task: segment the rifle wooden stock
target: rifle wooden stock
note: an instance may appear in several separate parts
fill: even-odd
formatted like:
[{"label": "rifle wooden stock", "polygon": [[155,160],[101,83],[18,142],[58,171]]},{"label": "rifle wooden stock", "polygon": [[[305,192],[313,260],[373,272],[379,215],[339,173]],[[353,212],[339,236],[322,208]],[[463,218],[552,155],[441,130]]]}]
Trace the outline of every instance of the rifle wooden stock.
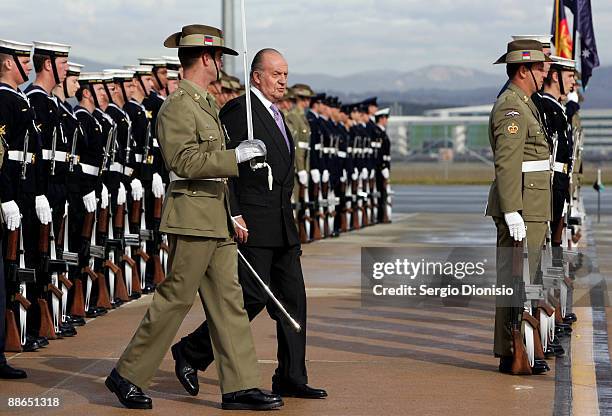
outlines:
[{"label": "rifle wooden stock", "polygon": [[16,320],[15,315],[12,309],[8,308],[6,309],[5,322],[6,326],[5,335],[5,343],[4,352],[22,352],[19,329]]},{"label": "rifle wooden stock", "polygon": [[97,225],[97,230],[99,234],[106,234],[108,231],[108,224],[109,212],[108,207],[100,210]]},{"label": "rifle wooden stock", "polygon": [[123,302],[128,302],[130,299],[127,292],[127,289],[122,270],[119,267],[118,270],[115,274],[115,296]]},{"label": "rifle wooden stock", "polygon": [[141,293],[141,288],[140,277],[137,268],[136,262],[130,256],[123,255],[121,259],[130,265],[132,272],[132,276],[130,277],[126,276],[126,279],[131,277],[132,285],[132,292],[137,293]]},{"label": "rifle wooden stock", "polygon": [[167,244],[163,243],[161,243],[160,246],[160,250],[162,250],[166,252],[167,254],[169,251],[169,246]]},{"label": "rifle wooden stock", "polygon": [[91,267],[87,266],[82,269],[82,273],[84,273],[88,275],[91,279],[93,283],[96,279],[97,281],[98,276],[95,271],[92,270]]},{"label": "rifle wooden stock", "polygon": [[51,292],[54,295],[59,299],[61,300],[62,298],[63,292],[56,286],[51,283],[50,282],[47,286],[47,291]]},{"label": "rifle wooden stock", "polygon": [[60,273],[58,277],[59,282],[63,284],[66,288],[68,290],[69,290],[73,287],[73,283],[68,279],[64,273]]},{"label": "rifle wooden stock", "polygon": [[75,279],[74,286],[74,293],[72,305],[70,310],[70,314],[74,316],[81,317],[85,317],[85,312],[84,291],[82,281],[81,279]]},{"label": "rifle wooden stock", "polygon": [[51,315],[47,301],[45,299],[39,298],[38,300],[38,304],[40,312],[40,324],[38,336],[47,338],[51,340],[54,340],[58,338],[56,333]]},{"label": "rifle wooden stock", "polygon": [[150,258],[150,256],[141,248],[139,248],[135,253],[136,256],[141,258],[142,259],[146,262],[148,262]]},{"label": "rifle wooden stock", "polygon": [[49,251],[49,245],[50,225],[53,223],[48,223],[50,224],[41,224],[39,230],[39,253],[43,254],[47,254]]},{"label": "rifle wooden stock", "polygon": [[64,243],[64,237],[65,221],[65,217],[63,217],[61,222],[60,224],[59,231],[55,239],[56,248],[57,247],[63,249]]},{"label": "rifle wooden stock", "polygon": [[100,308],[111,309],[112,307],[108,290],[106,282],[106,277],[104,273],[97,273],[98,297],[96,306]]},{"label": "rifle wooden stock", "polygon": [[362,209],[358,207],[354,207],[352,214],[352,228],[353,230],[357,230],[361,228],[361,225],[359,221],[358,212]]},{"label": "rifle wooden stock", "polygon": [[522,319],[530,324],[533,328],[534,358],[540,360],[544,360],[545,358],[543,348],[541,341],[541,337],[539,327],[539,321],[530,314],[524,310],[523,314]]},{"label": "rifle wooden stock", "polygon": [[549,317],[552,316],[555,310],[553,307],[543,300],[539,300],[537,306],[538,309],[542,309]]},{"label": "rifle wooden stock", "polygon": [[119,231],[123,232],[124,226],[125,208],[125,204],[120,204],[122,205],[117,206],[116,212],[114,218],[114,228]]},{"label": "rifle wooden stock", "polygon": [[298,199],[301,203],[302,202],[305,200],[306,188],[304,185],[300,184],[299,183],[298,195]]},{"label": "rifle wooden stock", "polygon": [[130,223],[133,224],[138,224],[140,223],[141,213],[141,200],[134,200],[132,203],[132,208],[130,212]]},{"label": "rifle wooden stock", "polygon": [[90,239],[92,234],[94,222],[95,220],[95,212],[86,212],[85,215],[83,223],[81,236],[86,239]]},{"label": "rifle wooden stock", "polygon": [[531,375],[532,372],[527,353],[523,341],[523,337],[520,329],[512,328],[513,354],[513,360],[511,368],[511,373],[515,375]]},{"label": "rifle wooden stock", "polygon": [[161,216],[163,203],[163,199],[161,196],[160,198],[156,198],[154,199],[153,212],[153,219],[157,220],[161,220]]},{"label": "rifle wooden stock", "polygon": [[340,231],[343,232],[347,232],[348,230],[348,209],[344,208],[340,214]]},{"label": "rifle wooden stock", "polygon": [[154,270],[153,275],[153,281],[155,285],[158,285],[162,283],[165,278],[162,265],[160,255],[156,254],[152,256],[153,262],[153,266]]},{"label": "rifle wooden stock", "polygon": [[298,221],[298,226],[300,242],[304,244],[308,242],[308,236],[306,235],[306,231],[304,223],[306,221],[306,217],[303,217],[301,221]]},{"label": "rifle wooden stock", "polygon": [[325,237],[329,237],[331,235],[331,231],[329,228],[329,224],[327,220],[329,218],[326,218],[332,214],[330,213],[329,210],[327,214],[323,213],[319,213],[319,217],[323,218],[324,222],[324,227],[323,234]]},{"label": "rifle wooden stock", "polygon": [[322,239],[322,236],[320,226],[318,219],[318,214],[315,214],[312,221],[313,236],[313,240],[318,240]]},{"label": "rifle wooden stock", "polygon": [[17,302],[27,310],[28,309],[31,307],[31,302],[25,297],[20,293],[16,293],[14,296],[14,300]]},{"label": "rifle wooden stock", "polygon": [[8,232],[7,242],[6,255],[5,259],[10,262],[17,262],[17,256],[19,244],[19,228],[16,229]]}]

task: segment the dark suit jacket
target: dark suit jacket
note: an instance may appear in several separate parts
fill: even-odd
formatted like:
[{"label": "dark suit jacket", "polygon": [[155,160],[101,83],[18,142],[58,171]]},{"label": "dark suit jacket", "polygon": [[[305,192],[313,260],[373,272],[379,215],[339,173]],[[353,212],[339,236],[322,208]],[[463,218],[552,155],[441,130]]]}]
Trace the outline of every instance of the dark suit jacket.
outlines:
[{"label": "dark suit jacket", "polygon": [[[284,125],[289,139],[291,151],[287,148],[285,140],[274,119],[258,98],[251,92],[254,137],[263,141],[267,149],[267,163],[271,166],[273,177],[273,184],[271,192],[268,186],[267,169],[263,168],[253,171],[248,161],[239,165],[239,176],[229,180],[231,212],[232,216],[242,215],[250,232],[246,246],[261,247],[277,247],[299,245],[298,231],[294,221],[291,199],[294,183],[295,170],[294,163],[294,145],[289,129]],[[242,96],[227,102],[220,112],[220,118],[229,136],[227,148],[236,148],[242,140],[247,140],[246,108],[246,97]]]}]

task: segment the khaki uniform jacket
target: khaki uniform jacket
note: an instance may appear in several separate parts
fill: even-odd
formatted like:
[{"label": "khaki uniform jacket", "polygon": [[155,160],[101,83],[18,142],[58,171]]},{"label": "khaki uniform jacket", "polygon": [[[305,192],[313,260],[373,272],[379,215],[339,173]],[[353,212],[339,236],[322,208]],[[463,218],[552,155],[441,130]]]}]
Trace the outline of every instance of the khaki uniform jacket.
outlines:
[{"label": "khaki uniform jacket", "polygon": [[296,172],[302,170],[309,171],[309,155],[310,137],[311,133],[310,126],[303,111],[299,107],[295,106],[293,109],[285,114],[285,120],[287,125],[294,140],[295,146],[295,166]]},{"label": "khaki uniform jacket", "polygon": [[160,110],[157,120],[158,137],[164,161],[168,170],[185,179],[171,182],[167,191],[162,213],[160,231],[175,234],[214,238],[229,238],[231,228],[229,213],[228,189],[225,181],[212,181],[200,179],[223,178],[238,176],[238,170],[235,150],[225,150],[225,141],[218,115],[218,109],[213,99],[207,92],[188,80],[183,79],[180,83],[178,89],[166,99]]},{"label": "khaki uniform jacket", "polygon": [[500,96],[493,107],[489,122],[489,139],[494,156],[495,170],[495,179],[490,188],[486,212],[488,216],[500,217],[509,212],[520,212],[525,221],[549,221],[551,217],[551,170],[522,173],[522,163],[528,161],[550,160],[551,151],[535,103],[518,87],[512,83]]}]

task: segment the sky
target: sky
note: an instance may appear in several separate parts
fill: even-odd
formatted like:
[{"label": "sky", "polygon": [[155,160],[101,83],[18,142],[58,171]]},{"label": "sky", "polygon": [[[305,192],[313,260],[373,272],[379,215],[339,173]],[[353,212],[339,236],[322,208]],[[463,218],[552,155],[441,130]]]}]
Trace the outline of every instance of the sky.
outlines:
[{"label": "sky", "polygon": [[[408,71],[431,65],[458,65],[491,72],[499,70],[490,64],[504,52],[511,34],[544,34],[550,31],[553,0],[246,0],[249,58],[262,47],[274,47],[285,55],[291,71],[303,74],[320,73],[340,76],[365,71],[378,70],[383,77],[385,70]],[[2,1],[0,8],[0,38],[22,41],[41,40],[72,44],[72,55],[118,66],[136,63],[137,57],[171,55],[177,52],[163,48],[163,39],[186,24],[199,23],[221,27],[221,0],[47,0]],[[592,0],[595,29],[601,64],[608,65],[612,60],[612,0]],[[234,0],[236,13],[235,48],[242,50],[242,35],[240,29],[239,0]],[[241,58],[235,58],[237,70],[242,68]]]}]

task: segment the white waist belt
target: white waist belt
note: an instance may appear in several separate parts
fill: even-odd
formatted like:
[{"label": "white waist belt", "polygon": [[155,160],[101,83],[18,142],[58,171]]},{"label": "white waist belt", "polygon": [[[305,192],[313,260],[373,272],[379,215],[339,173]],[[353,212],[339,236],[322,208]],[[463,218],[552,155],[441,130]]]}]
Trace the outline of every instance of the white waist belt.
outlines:
[{"label": "white waist belt", "polygon": [[528,161],[522,162],[522,172],[527,173],[527,172],[550,171],[550,162],[547,158],[546,160]]},{"label": "white waist belt", "polygon": [[125,166],[124,169],[124,175],[128,176],[132,176],[134,169],[130,167]]},{"label": "white waist belt", "polygon": [[318,143],[314,145],[314,149],[316,150],[320,150],[322,146],[320,145],[322,144]]},{"label": "white waist belt", "polygon": [[216,178],[196,179],[190,179],[181,177],[172,171],[171,172],[170,170],[169,175],[170,182],[181,181],[179,180],[198,181],[208,181],[221,182],[225,182],[227,178]]},{"label": "white waist belt", "polygon": [[139,163],[142,162],[143,159],[143,155],[141,154],[134,154],[135,161]]},{"label": "white waist belt", "polygon": [[95,166],[83,163],[80,163],[81,168],[83,173],[93,176],[98,176],[99,172],[99,168]]},{"label": "white waist belt", "polygon": [[123,173],[124,169],[124,166],[121,164],[117,162],[113,162],[110,166],[109,171]]},{"label": "white waist belt", "polygon": [[559,162],[555,162],[553,168],[553,169],[555,172],[566,173],[567,175],[568,171],[568,164]]},{"label": "white waist belt", "polygon": [[298,143],[298,148],[303,149],[309,149],[309,147],[310,147],[308,142],[300,141]]},{"label": "white waist belt", "polygon": [[347,157],[347,153],[343,151],[338,151],[338,156],[341,158],[345,158]]},{"label": "white waist belt", "polygon": [[[54,158],[56,162],[66,162],[69,158],[69,153],[62,151],[57,151],[56,149],[55,153]],[[53,157],[53,151],[48,149],[42,149],[42,159],[45,160],[51,160]]]},{"label": "white waist belt", "polygon": [[353,153],[353,148],[351,147],[347,147],[347,153]]},{"label": "white waist belt", "polygon": [[153,145],[153,147],[157,147],[159,148],[158,140],[155,138],[152,139]]},{"label": "white waist belt", "polygon": [[[23,151],[19,151],[13,150],[12,151],[8,151],[8,159],[14,161],[18,162],[22,162],[24,157],[24,155]],[[34,157],[34,154],[30,152],[27,152],[26,157],[26,162],[30,164]]]}]

